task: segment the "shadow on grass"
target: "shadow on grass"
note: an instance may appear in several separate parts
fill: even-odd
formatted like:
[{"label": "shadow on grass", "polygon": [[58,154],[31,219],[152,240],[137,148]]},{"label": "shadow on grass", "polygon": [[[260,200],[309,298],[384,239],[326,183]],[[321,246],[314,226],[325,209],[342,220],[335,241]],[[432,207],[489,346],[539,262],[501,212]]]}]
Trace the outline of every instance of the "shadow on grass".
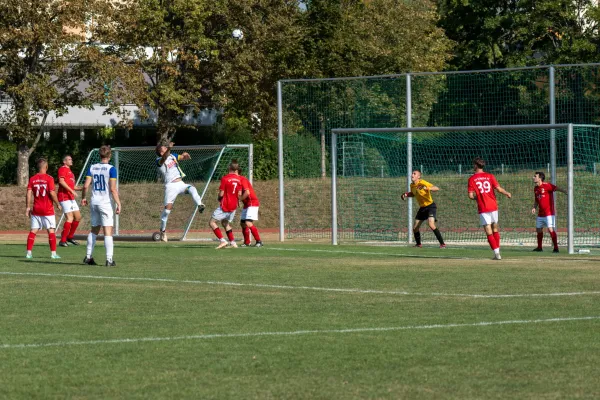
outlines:
[{"label": "shadow on grass", "polygon": [[80,263],[70,262],[66,262],[58,260],[49,260],[45,261],[38,259],[33,258],[35,259],[26,259],[16,260],[21,263],[43,264],[47,264],[60,266],[69,265],[74,265],[86,268],[88,267],[87,265]]}]

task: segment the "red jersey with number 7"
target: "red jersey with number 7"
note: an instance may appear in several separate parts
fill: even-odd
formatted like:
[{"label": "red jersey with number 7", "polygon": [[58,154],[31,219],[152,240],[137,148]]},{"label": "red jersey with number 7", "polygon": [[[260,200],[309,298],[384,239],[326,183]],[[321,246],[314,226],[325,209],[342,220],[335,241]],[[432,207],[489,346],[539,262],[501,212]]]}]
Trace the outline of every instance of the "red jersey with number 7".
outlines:
[{"label": "red jersey with number 7", "polygon": [[468,192],[475,192],[479,214],[496,211],[498,210],[497,202],[495,194],[495,190],[499,185],[494,175],[486,172],[479,172],[481,173],[476,173],[469,178],[468,185]]},{"label": "red jersey with number 7", "polygon": [[239,175],[230,173],[224,176],[221,180],[219,190],[224,192],[224,194],[220,204],[221,210],[225,212],[232,212],[236,210],[238,206],[239,198],[241,194],[242,188],[242,183]]},{"label": "red jersey with number 7", "polygon": [[39,173],[30,178],[27,189],[32,191],[33,197],[33,204],[32,215],[39,216],[50,216],[55,214],[52,200],[49,195],[50,192],[55,190],[54,179],[49,175]]}]

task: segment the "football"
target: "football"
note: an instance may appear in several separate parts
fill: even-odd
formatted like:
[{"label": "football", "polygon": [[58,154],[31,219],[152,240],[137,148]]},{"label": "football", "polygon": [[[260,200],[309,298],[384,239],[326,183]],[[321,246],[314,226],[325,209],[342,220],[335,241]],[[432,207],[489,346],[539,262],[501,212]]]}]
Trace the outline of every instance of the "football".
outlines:
[{"label": "football", "polygon": [[243,31],[239,29],[234,29],[232,33],[232,37],[237,40],[242,40],[244,36]]}]

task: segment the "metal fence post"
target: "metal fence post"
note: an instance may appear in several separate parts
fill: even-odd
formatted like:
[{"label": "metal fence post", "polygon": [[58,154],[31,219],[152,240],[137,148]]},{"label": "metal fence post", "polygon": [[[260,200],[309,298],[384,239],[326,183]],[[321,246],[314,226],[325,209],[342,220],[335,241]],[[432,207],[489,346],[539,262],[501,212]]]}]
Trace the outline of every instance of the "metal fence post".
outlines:
[{"label": "metal fence post", "polygon": [[[411,78],[411,74],[406,74],[406,128],[412,128],[412,97]],[[412,170],[412,132],[407,132],[407,191],[410,191],[410,187]],[[412,232],[412,197],[408,197],[407,216],[407,242],[409,245],[412,241],[411,230]]]},{"label": "metal fence post", "polygon": [[569,124],[567,130],[567,174],[568,174],[567,178],[568,216],[568,254],[574,254],[574,196],[573,192],[574,188],[574,177],[573,154],[573,124]]},{"label": "metal fence post", "polygon": [[337,223],[338,225],[337,218],[337,134],[334,132],[332,132],[331,155],[331,177],[332,181],[331,190],[332,212],[332,221],[331,219],[332,226],[331,230],[332,240],[332,245],[337,245],[338,243],[337,238],[338,234]]},{"label": "metal fence post", "polygon": [[277,102],[278,124],[278,155],[279,189],[279,241],[283,242],[285,233],[284,230],[285,225],[284,220],[284,191],[283,146],[283,134],[282,89],[282,85],[281,81],[278,81],[277,86]]},{"label": "metal fence post", "polygon": [[[556,113],[555,90],[555,70],[554,66],[549,66],[549,112],[550,124],[556,124]],[[551,178],[551,182],[555,185],[557,180],[556,177],[556,130],[551,128],[550,133],[550,158]]]}]

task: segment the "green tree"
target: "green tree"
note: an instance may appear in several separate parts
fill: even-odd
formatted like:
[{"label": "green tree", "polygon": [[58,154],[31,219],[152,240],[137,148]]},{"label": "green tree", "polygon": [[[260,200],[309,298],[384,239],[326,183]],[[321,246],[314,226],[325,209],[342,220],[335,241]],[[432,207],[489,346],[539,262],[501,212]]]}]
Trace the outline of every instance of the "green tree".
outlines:
[{"label": "green tree", "polygon": [[[119,50],[125,54],[135,53],[136,63],[146,76],[147,84],[147,104],[149,117],[156,118],[158,140],[172,141],[178,127],[195,127],[195,118],[203,108],[211,107],[212,75],[206,68],[207,60],[219,51],[219,35],[218,28],[210,26],[209,17],[223,9],[223,1],[195,0],[138,0],[135,15],[136,23],[123,27],[119,41]],[[215,33],[210,36],[209,31]]]},{"label": "green tree", "polygon": [[50,111],[59,116],[67,112],[69,106],[90,107],[106,101],[104,83],[112,82],[108,112],[120,112],[119,103],[131,100],[132,96],[143,81],[134,66],[125,63],[110,49],[95,45],[96,41],[111,43],[115,36],[121,18],[128,15],[128,6],[119,2],[74,0],[66,1],[38,0],[24,2],[19,0],[3,0],[0,5],[0,92],[11,101],[0,117],[0,124],[10,131],[17,148],[17,184],[24,187],[27,183],[29,174],[29,158],[38,144]]},{"label": "green tree", "polygon": [[452,64],[455,68],[464,70],[473,69],[501,68],[515,66],[591,62],[597,62],[599,45],[598,30],[599,12],[594,0],[509,0],[500,2],[493,0],[437,0],[441,17],[439,25],[445,30],[448,37],[456,42]]}]

